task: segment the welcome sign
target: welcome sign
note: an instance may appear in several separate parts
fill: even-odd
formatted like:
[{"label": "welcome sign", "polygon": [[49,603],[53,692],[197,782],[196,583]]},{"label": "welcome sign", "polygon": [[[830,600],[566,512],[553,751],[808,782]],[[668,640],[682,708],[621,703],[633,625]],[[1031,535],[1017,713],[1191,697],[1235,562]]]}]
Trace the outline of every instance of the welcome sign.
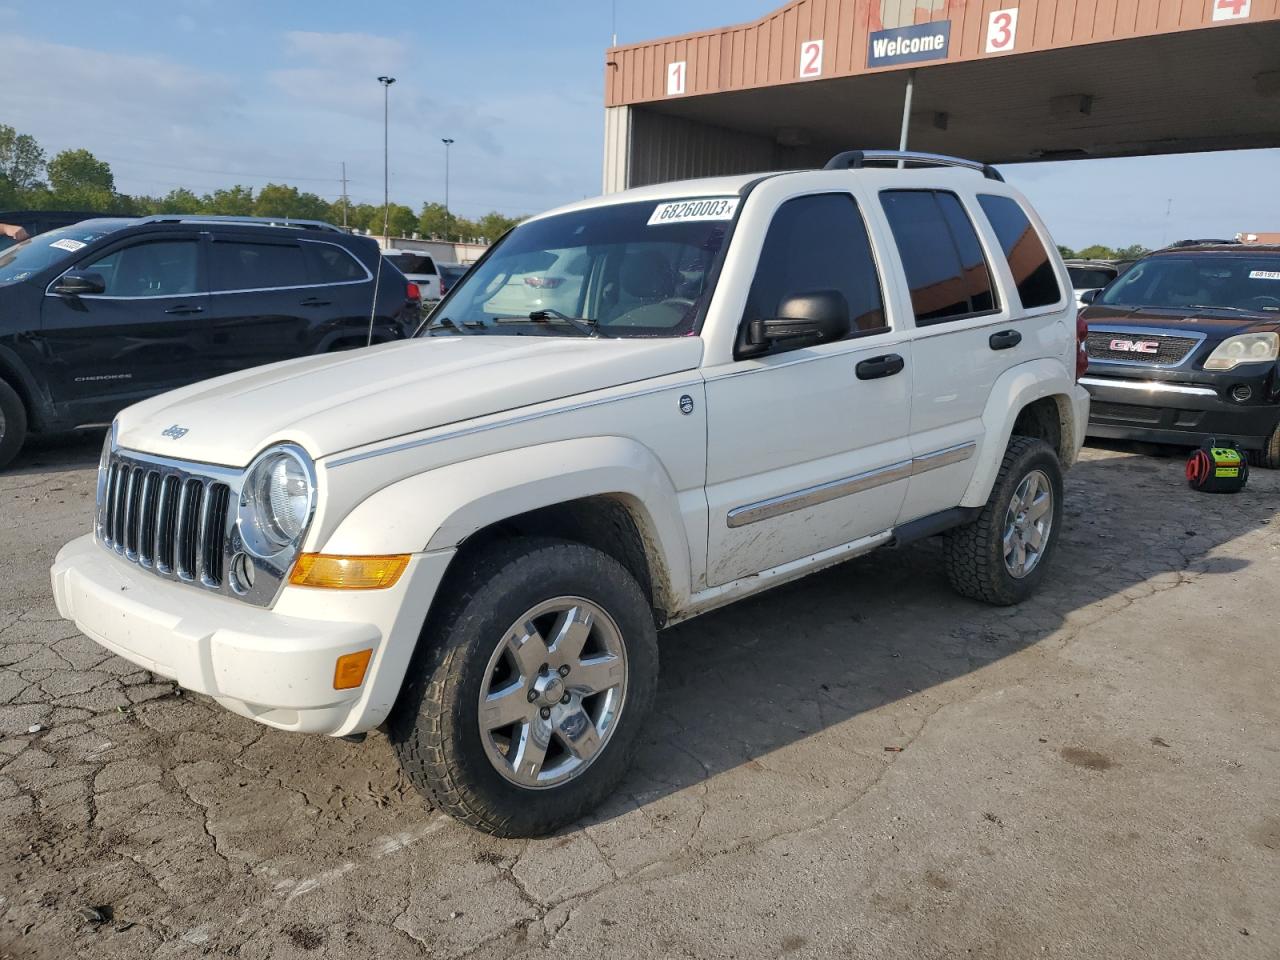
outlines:
[{"label": "welcome sign", "polygon": [[867,67],[880,67],[905,63],[946,58],[948,54],[951,22],[947,20],[878,31],[870,34]]}]

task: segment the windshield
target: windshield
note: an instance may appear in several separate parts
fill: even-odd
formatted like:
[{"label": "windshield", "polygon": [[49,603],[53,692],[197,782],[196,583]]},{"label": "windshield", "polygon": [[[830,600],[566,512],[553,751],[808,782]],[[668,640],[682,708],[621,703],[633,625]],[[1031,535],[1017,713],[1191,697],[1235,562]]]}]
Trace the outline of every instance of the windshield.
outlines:
[{"label": "windshield", "polygon": [[71,258],[73,254],[104,235],[105,231],[81,226],[71,226],[40,234],[0,252],[0,285],[19,282],[34,274]]},{"label": "windshield", "polygon": [[1213,308],[1264,313],[1280,312],[1280,255],[1195,254],[1154,257],[1140,261],[1108,288],[1098,301],[1106,305],[1169,308]]},{"label": "windshield", "polygon": [[692,332],[700,301],[709,294],[709,277],[738,201],[735,197],[675,202],[642,202],[602,206],[523,223],[511,231],[455,288],[434,314],[424,333],[535,334],[566,336],[596,333],[617,337],[675,337]]},{"label": "windshield", "polygon": [[1117,274],[1117,270],[1099,267],[1084,267],[1068,266],[1068,270],[1074,290],[1096,289],[1106,286]]}]

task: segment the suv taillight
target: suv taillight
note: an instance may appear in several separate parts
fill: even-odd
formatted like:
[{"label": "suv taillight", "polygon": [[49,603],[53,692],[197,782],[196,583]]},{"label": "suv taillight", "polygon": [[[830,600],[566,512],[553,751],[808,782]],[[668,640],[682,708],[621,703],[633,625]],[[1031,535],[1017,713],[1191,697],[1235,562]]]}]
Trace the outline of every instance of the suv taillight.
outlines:
[{"label": "suv taillight", "polygon": [[419,286],[413,282],[408,282],[406,288],[406,296],[409,301],[421,301],[421,292]]},{"label": "suv taillight", "polygon": [[1086,310],[1080,309],[1077,315],[1077,333],[1076,376],[1077,380],[1085,374],[1089,364],[1089,360],[1087,348],[1088,326],[1084,316]]}]

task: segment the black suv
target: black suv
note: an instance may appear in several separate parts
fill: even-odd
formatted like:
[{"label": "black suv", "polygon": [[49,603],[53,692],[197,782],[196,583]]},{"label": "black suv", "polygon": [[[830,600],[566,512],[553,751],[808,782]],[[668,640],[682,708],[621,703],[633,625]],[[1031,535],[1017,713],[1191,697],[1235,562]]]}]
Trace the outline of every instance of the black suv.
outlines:
[{"label": "black suv", "polygon": [[1087,295],[1082,317],[1088,327],[1088,372],[1080,381],[1093,395],[1088,433],[1095,436],[1136,439],[1197,446],[1209,438],[1237,442],[1261,466],[1280,469],[1280,246],[1209,243],[1176,246],[1145,257],[1098,294]]},{"label": "black suv", "polygon": [[420,319],[420,293],[394,266],[384,261],[373,238],[350,235],[327,223],[242,218],[157,216],[142,218],[89,220],[41,234],[0,252],[0,468],[16,455],[27,433],[56,431],[104,423],[129,404],[183,385],[272,361],[353,348],[410,336]]}]

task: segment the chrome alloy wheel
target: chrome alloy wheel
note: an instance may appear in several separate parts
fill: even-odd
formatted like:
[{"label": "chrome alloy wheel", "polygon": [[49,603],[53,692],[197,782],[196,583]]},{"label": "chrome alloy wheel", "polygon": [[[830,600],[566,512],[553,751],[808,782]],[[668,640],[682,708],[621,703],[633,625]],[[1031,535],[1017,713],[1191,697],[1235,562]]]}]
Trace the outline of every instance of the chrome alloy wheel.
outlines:
[{"label": "chrome alloy wheel", "polygon": [[488,759],[503,777],[521,787],[539,789],[558,786],[581,774],[605,748],[623,708],[627,685],[627,657],[620,631],[613,619],[598,605],[579,597],[559,597],[538,604],[519,618],[506,632],[487,664],[479,700],[479,730]]},{"label": "chrome alloy wheel", "polygon": [[1031,573],[1039,563],[1048,544],[1053,522],[1053,490],[1047,475],[1042,470],[1033,470],[1022,480],[1011,499],[1006,515],[1003,541],[1004,563],[1009,574],[1016,579],[1022,579]]}]

